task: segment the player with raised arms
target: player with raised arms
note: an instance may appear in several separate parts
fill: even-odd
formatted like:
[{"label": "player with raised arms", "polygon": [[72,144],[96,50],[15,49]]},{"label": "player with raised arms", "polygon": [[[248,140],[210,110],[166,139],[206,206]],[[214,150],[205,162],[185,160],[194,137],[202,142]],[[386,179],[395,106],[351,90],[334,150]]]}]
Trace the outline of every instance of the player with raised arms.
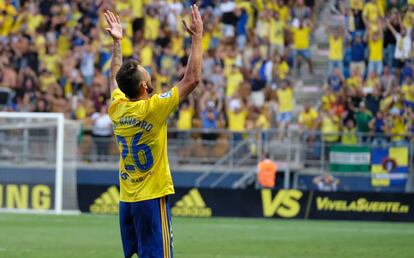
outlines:
[{"label": "player with raised arms", "polygon": [[191,8],[191,25],[183,21],[185,27],[192,37],[191,51],[184,76],[171,90],[160,95],[156,94],[149,96],[153,91],[150,74],[135,60],[128,60],[122,63],[121,44],[123,33],[120,18],[107,10],[104,15],[109,26],[106,30],[113,38],[113,53],[110,72],[111,102],[108,112],[112,122],[120,153],[119,175],[120,187],[119,217],[122,242],[125,257],[131,257],[136,253],[141,258],[166,258],[173,257],[170,205],[168,196],[175,193],[168,161],[167,148],[167,119],[170,113],[177,109],[179,102],[183,100],[194,90],[201,78],[202,52],[201,42],[203,31],[203,24],[198,7],[194,4]]}]

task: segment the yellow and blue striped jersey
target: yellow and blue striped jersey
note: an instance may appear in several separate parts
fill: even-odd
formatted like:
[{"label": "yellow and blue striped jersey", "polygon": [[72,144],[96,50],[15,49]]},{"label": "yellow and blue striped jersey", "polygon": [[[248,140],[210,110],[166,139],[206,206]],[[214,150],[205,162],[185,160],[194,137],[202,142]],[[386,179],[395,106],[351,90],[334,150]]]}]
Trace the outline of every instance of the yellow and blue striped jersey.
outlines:
[{"label": "yellow and blue striped jersey", "polygon": [[178,88],[174,87],[172,90],[160,95],[156,94],[147,100],[129,101],[123,93],[118,89],[114,90],[111,95],[112,101],[108,112],[113,124],[114,132],[120,153],[119,175],[120,179],[120,200],[126,202],[134,202],[152,199],[175,193],[168,161],[167,148],[167,119],[170,113],[177,108],[179,101],[179,95]]}]

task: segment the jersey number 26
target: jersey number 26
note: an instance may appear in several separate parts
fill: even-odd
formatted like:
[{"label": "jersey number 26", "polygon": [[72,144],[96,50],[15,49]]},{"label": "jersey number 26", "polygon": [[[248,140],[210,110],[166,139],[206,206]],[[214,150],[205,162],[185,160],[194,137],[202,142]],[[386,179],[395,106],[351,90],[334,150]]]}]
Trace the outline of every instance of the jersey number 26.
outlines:
[{"label": "jersey number 26", "polygon": [[[140,140],[143,133],[141,132],[132,137],[130,149],[125,138],[118,135],[116,136],[118,144],[122,147],[121,154],[123,161],[124,159],[125,169],[129,172],[135,172],[136,168],[143,172],[147,171],[152,168],[153,164],[153,156],[151,150],[149,146],[145,144],[139,144],[139,140]],[[135,163],[134,165],[126,164],[126,158],[130,152]],[[140,159],[139,155],[140,153],[143,155],[143,159]]]}]

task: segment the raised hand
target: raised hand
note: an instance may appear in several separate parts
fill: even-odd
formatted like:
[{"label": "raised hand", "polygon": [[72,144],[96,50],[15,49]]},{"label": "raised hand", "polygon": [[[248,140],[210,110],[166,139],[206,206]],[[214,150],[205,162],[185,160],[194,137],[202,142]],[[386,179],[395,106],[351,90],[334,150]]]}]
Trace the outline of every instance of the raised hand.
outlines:
[{"label": "raised hand", "polygon": [[201,37],[203,33],[203,23],[197,4],[196,6],[195,4],[191,6],[191,23],[189,27],[184,19],[182,21],[184,25],[184,26],[189,33],[193,36],[197,36]]},{"label": "raised hand", "polygon": [[123,36],[123,32],[121,22],[119,16],[115,16],[114,13],[108,10],[106,10],[104,14],[106,20],[109,26],[109,27],[104,29],[111,35],[114,40],[121,40]]}]

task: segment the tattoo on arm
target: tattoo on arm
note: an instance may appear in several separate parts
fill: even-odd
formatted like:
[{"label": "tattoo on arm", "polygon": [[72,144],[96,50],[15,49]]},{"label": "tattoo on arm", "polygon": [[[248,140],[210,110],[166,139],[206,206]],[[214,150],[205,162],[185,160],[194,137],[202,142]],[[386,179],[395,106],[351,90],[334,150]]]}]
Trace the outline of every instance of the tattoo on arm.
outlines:
[{"label": "tattoo on arm", "polygon": [[117,41],[114,41],[111,65],[110,72],[110,82],[111,92],[117,88],[118,86],[116,80],[116,75],[120,68],[122,64],[122,60],[121,43],[119,40],[115,40]]}]

